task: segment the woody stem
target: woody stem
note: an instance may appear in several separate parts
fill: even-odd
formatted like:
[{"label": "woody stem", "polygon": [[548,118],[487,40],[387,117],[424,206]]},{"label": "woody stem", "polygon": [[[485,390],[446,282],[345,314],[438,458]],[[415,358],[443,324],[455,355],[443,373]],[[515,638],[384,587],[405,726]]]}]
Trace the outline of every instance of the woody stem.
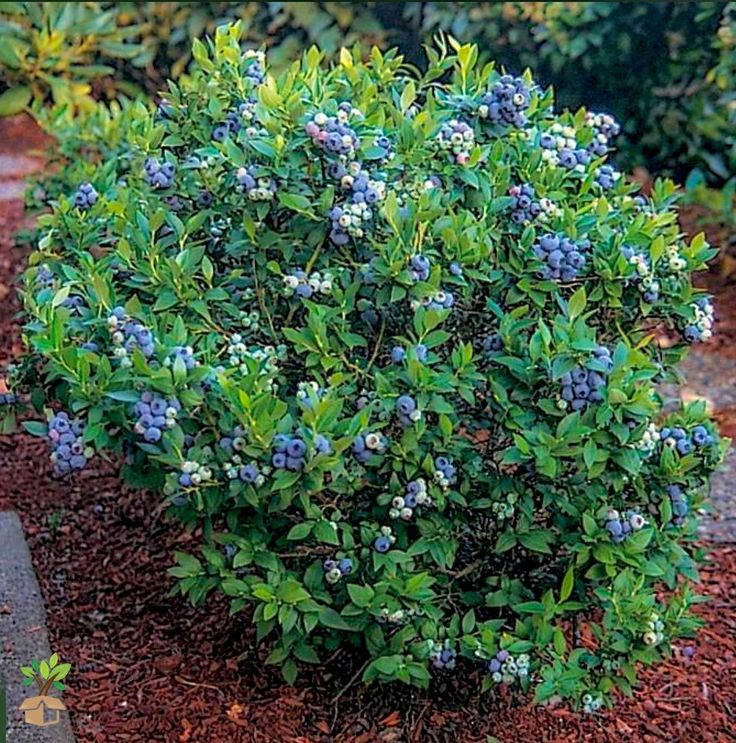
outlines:
[{"label": "woody stem", "polygon": [[55,675],[53,673],[46,681],[41,688],[39,695],[41,696],[45,696],[51,687],[55,679]]}]

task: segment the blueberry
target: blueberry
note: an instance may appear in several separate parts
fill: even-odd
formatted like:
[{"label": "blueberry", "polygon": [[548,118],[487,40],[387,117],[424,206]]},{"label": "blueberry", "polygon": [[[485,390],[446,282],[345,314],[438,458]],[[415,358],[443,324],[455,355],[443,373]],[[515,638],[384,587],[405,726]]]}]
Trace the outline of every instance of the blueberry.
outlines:
[{"label": "blueberry", "polygon": [[708,441],[709,436],[708,432],[706,428],[702,426],[696,426],[692,432],[692,438],[695,445],[699,447],[705,445]]},{"label": "blueberry", "polygon": [[388,552],[391,546],[391,542],[389,538],[385,536],[380,536],[375,539],[374,544],[374,548],[377,552],[382,553]]},{"label": "blueberry", "polygon": [[247,483],[254,483],[257,478],[259,474],[258,469],[252,464],[248,464],[240,467],[238,473],[239,478],[243,481]]},{"label": "blueberry", "polygon": [[289,457],[297,459],[301,457],[306,453],[307,447],[303,440],[295,438],[290,440],[286,447],[286,452]]},{"label": "blueberry", "polygon": [[404,416],[410,416],[416,409],[416,402],[410,395],[402,395],[397,399],[396,404],[397,411]]},{"label": "blueberry", "polygon": [[277,434],[273,440],[273,447],[275,451],[281,453],[286,452],[288,443],[290,442],[290,437],[284,434]]},{"label": "blueberry", "polygon": [[391,358],[392,362],[397,364],[402,362],[405,358],[406,354],[405,350],[400,346],[393,346],[391,353]]}]

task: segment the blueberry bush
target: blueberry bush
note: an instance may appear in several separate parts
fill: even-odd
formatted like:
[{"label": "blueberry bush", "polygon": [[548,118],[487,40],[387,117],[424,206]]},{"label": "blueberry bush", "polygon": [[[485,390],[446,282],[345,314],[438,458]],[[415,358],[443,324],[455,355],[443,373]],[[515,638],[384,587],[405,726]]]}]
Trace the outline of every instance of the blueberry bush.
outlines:
[{"label": "blueberry bush", "polygon": [[[219,28],[214,41],[194,42],[192,75],[170,88],[155,112],[133,105],[121,116],[124,169],[102,162],[66,190],[40,222],[41,236],[24,278],[26,356],[9,371],[9,410],[33,402],[48,419],[24,423],[29,432],[46,437],[59,474],[117,456],[128,482],[161,492],[171,516],[196,533],[195,545],[171,570],[180,592],[199,605],[215,590],[232,598],[232,613],[247,611],[288,682],[303,663],[319,663],[342,644],[365,656],[364,679],[428,685],[432,675],[479,669],[484,689],[500,683],[534,690],[539,701],[561,696],[592,712],[609,701],[612,690],[631,691],[637,663],[652,664],[669,654],[673,639],[696,631],[697,527],[709,480],[726,447],[699,401],[665,413],[655,383],[672,380],[689,343],[706,341],[713,331],[713,307],[690,279],[714,254],[701,235],[685,243],[676,222],[674,184],[661,180],[646,198],[606,161],[619,125],[606,114],[554,112],[552,92],[536,86],[528,71],[518,76],[478,61],[478,48],[449,41],[429,50],[426,71],[419,75],[395,52],[343,50],[332,64],[314,47],[275,78],[260,51],[241,51],[238,25]],[[656,342],[662,328],[682,339],[669,347]]]}]

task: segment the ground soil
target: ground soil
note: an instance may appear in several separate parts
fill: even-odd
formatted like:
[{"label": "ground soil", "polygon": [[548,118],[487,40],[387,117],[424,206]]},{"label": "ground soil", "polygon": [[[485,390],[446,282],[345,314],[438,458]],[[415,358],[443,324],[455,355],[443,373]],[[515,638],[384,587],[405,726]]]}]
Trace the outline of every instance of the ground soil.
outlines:
[{"label": "ground soil", "polygon": [[[196,610],[168,592],[172,585],[167,573],[173,549],[184,547],[192,538],[162,516],[156,496],[120,486],[114,463],[99,462],[72,480],[57,481],[52,476],[44,443],[27,435],[0,438],[0,509],[17,509],[24,526],[47,609],[51,647],[73,665],[65,698],[79,742],[288,743],[428,741],[529,743],[547,741],[607,741],[715,743],[736,741],[736,545],[718,545],[702,575],[702,590],[711,600],[698,609],[708,624],[693,643],[695,658],[686,661],[678,644],[673,659],[643,673],[634,697],[595,717],[583,717],[564,707],[540,709],[521,696],[504,692],[479,696],[480,671],[464,664],[452,675],[437,679],[428,693],[401,688],[365,688],[353,681],[362,661],[346,651],[335,655],[323,666],[305,671],[292,689],[282,682],[278,669],[264,665],[267,648],[257,647],[246,614],[229,618],[225,602],[217,599]],[[0,299],[0,361],[17,350],[21,339],[13,318],[18,308],[12,282],[24,263],[24,252],[12,245],[11,235],[23,222],[20,202],[0,202],[0,286],[8,290]]]}]

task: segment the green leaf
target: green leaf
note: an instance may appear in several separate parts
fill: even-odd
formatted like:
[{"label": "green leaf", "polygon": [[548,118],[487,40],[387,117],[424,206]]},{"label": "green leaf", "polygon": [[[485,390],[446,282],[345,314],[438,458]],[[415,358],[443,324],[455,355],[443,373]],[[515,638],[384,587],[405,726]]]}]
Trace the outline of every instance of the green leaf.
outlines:
[{"label": "green leaf", "polygon": [[48,432],[48,428],[46,424],[38,421],[26,421],[22,423],[25,430],[32,435],[41,437],[46,436]]},{"label": "green leaf", "polygon": [[314,526],[314,522],[303,522],[293,526],[288,533],[286,538],[289,540],[300,540],[306,538],[311,533]]},{"label": "green leaf", "polygon": [[368,586],[362,586],[358,584],[349,584],[347,590],[351,600],[355,605],[361,608],[365,608],[369,606],[374,596],[374,592],[372,588]]},{"label": "green leaf", "polygon": [[537,601],[528,601],[517,604],[511,608],[518,613],[524,613],[544,615],[545,609],[542,603]]},{"label": "green leaf", "polygon": [[585,287],[581,286],[571,297],[568,304],[568,310],[570,319],[573,320],[581,314],[585,309],[587,302],[587,297]]},{"label": "green leaf", "polygon": [[571,565],[568,569],[563,579],[560,592],[560,602],[563,602],[567,600],[571,594],[574,586],[574,567]]},{"label": "green leaf", "polygon": [[355,631],[354,628],[349,625],[339,613],[330,607],[322,607],[319,612],[319,620],[322,625],[331,629],[335,629],[345,631]]},{"label": "green leaf", "polygon": [[276,590],[276,597],[280,600],[289,604],[293,604],[310,598],[310,594],[305,590],[300,583],[294,580],[286,580],[279,585]]},{"label": "green leaf", "polygon": [[32,95],[30,88],[27,86],[17,86],[7,90],[0,95],[0,117],[13,115],[20,112],[26,108],[30,102]]},{"label": "green leaf", "polygon": [[518,535],[518,539],[523,546],[532,551],[547,554],[551,553],[548,542],[553,541],[553,537],[550,532],[543,530],[534,531]]}]

